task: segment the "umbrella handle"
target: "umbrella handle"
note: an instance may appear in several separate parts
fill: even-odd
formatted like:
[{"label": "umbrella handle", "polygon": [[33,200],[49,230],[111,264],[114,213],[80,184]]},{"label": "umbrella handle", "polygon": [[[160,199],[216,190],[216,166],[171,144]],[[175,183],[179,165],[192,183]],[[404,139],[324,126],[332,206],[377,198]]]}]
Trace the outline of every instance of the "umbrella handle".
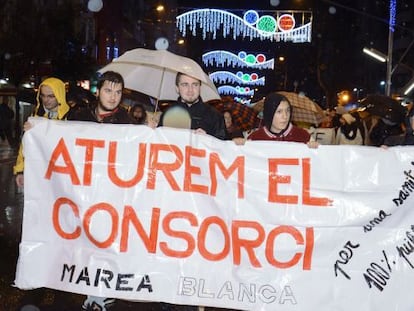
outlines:
[{"label": "umbrella handle", "polygon": [[158,111],[158,108],[159,104],[158,106],[159,101],[160,100],[156,99],[155,110],[154,108],[154,113]]},{"label": "umbrella handle", "polygon": [[165,72],[165,67],[162,72],[162,75],[161,80],[159,86],[158,95],[156,99],[155,113],[156,111],[157,113],[158,108],[159,98],[161,93],[162,83],[163,85],[163,80]]}]

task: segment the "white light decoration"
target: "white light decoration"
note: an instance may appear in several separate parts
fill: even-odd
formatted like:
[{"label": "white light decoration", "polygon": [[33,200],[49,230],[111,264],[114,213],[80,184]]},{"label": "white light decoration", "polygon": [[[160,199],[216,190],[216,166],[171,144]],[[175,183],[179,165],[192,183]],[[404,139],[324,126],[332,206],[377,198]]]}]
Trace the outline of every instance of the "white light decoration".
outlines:
[{"label": "white light decoration", "polygon": [[251,73],[251,74],[240,72],[240,71],[235,74],[231,72],[227,71],[215,71],[217,72],[210,73],[209,78],[215,83],[221,83],[219,84],[230,83],[237,84],[250,85],[259,86],[257,85],[264,86],[265,84],[265,77],[263,77],[259,78],[257,73]]},{"label": "white light decoration", "polygon": [[[187,29],[188,27],[192,36],[197,36],[197,30],[201,30],[203,39],[206,39],[207,34],[212,34],[212,40],[217,39],[217,32],[222,28],[222,36],[225,38],[232,34],[234,40],[238,37],[253,39],[267,40],[279,42],[282,41],[289,41],[295,43],[311,42],[312,11],[271,11],[274,15],[266,15],[260,16],[257,10],[247,10],[244,14],[242,18],[226,10],[212,9],[195,9],[177,16],[176,21],[177,27],[184,37],[187,35]],[[280,28],[281,24],[291,26],[291,28]],[[301,21],[301,25],[292,24],[292,21]],[[283,24],[279,20],[280,16],[284,19]]]},{"label": "white light decoration", "polygon": [[218,91],[220,95],[229,95],[248,96],[254,96],[254,90],[249,88],[250,87],[235,86],[237,87],[226,85],[225,85],[217,88],[217,92]]},{"label": "white light decoration", "polygon": [[241,68],[264,69],[274,69],[274,58],[267,60],[265,55],[260,53],[256,55],[251,54],[241,51],[237,55],[227,51],[223,50],[216,50],[202,54],[202,60],[205,66],[229,67],[230,66],[233,68]]},{"label": "white light decoration", "polygon": [[249,107],[251,106],[251,99],[239,98],[241,97],[236,96],[235,95],[234,100],[237,102],[245,105]]}]

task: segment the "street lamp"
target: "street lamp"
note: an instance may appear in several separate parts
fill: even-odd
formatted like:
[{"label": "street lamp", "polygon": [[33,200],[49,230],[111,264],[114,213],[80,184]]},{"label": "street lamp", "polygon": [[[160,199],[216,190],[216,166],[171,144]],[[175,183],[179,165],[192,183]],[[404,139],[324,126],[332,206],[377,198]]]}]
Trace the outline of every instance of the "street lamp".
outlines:
[{"label": "street lamp", "polygon": [[371,48],[368,48],[364,47],[363,50],[363,52],[381,62],[387,62],[388,57],[384,54],[380,52],[375,49]]},{"label": "street lamp", "polygon": [[408,95],[414,88],[414,78],[412,78],[403,89],[403,91],[404,95]]},{"label": "street lamp", "polygon": [[391,96],[391,78],[393,70],[392,69],[393,37],[395,24],[396,10],[396,0],[390,0],[389,8],[390,10],[388,28],[388,54],[386,55],[379,52],[373,49],[368,49],[364,47],[363,52],[383,62],[387,63],[385,96]]},{"label": "street lamp", "polygon": [[389,40],[388,55],[386,55],[372,48],[363,48],[363,52],[368,55],[383,63],[387,62],[386,83],[385,94],[388,96],[392,95],[391,94],[391,87],[392,65],[392,35],[391,33]]}]

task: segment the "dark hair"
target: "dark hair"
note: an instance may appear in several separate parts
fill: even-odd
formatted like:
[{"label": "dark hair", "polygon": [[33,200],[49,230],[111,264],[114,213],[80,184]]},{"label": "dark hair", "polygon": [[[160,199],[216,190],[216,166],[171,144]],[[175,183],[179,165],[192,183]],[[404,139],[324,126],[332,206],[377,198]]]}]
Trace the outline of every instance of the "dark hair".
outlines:
[{"label": "dark hair", "polygon": [[291,111],[289,123],[291,120],[293,111],[292,110],[292,106],[289,100],[284,96],[280,94],[276,93],[272,93],[268,95],[267,95],[264,101],[264,105],[263,116],[264,125],[269,129],[270,129],[273,121],[273,117],[278,107],[282,101],[286,101],[289,105]]},{"label": "dark hair", "polygon": [[[185,75],[191,77],[191,76],[181,72],[178,72],[176,76],[175,83],[176,86],[179,86],[179,83],[181,76]],[[197,79],[200,83],[201,86],[202,81],[196,78],[192,77],[192,78]]]},{"label": "dark hair", "polygon": [[125,85],[124,83],[124,80],[122,76],[122,75],[117,72],[111,71],[107,71],[98,77],[97,89],[100,90],[102,87],[105,81],[108,81],[114,83],[123,85],[122,86],[123,89]]},{"label": "dark hair", "polygon": [[[130,115],[133,119],[137,121],[138,124],[143,124],[145,122],[146,118],[146,110],[144,106],[140,103],[136,103],[131,107],[129,111]],[[135,119],[134,115],[133,115],[135,110],[138,110],[136,109],[141,109],[143,114],[141,118],[139,119]]]}]

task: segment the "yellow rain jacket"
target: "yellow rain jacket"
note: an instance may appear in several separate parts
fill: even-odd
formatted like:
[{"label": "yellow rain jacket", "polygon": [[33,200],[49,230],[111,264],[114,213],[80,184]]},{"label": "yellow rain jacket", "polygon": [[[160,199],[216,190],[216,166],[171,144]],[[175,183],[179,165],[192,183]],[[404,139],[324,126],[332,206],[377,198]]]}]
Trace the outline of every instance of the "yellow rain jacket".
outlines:
[{"label": "yellow rain jacket", "polygon": [[[59,79],[51,77],[46,79],[39,85],[39,89],[36,98],[37,104],[32,115],[35,116],[39,116],[47,118],[48,116],[43,107],[40,100],[40,88],[43,86],[49,86],[53,91],[54,95],[57,99],[58,105],[57,117],[53,119],[62,120],[66,119],[67,113],[69,112],[70,108],[66,101],[66,91],[65,84]],[[19,150],[17,158],[13,171],[15,175],[23,172],[24,168],[23,147],[21,143]]]}]

